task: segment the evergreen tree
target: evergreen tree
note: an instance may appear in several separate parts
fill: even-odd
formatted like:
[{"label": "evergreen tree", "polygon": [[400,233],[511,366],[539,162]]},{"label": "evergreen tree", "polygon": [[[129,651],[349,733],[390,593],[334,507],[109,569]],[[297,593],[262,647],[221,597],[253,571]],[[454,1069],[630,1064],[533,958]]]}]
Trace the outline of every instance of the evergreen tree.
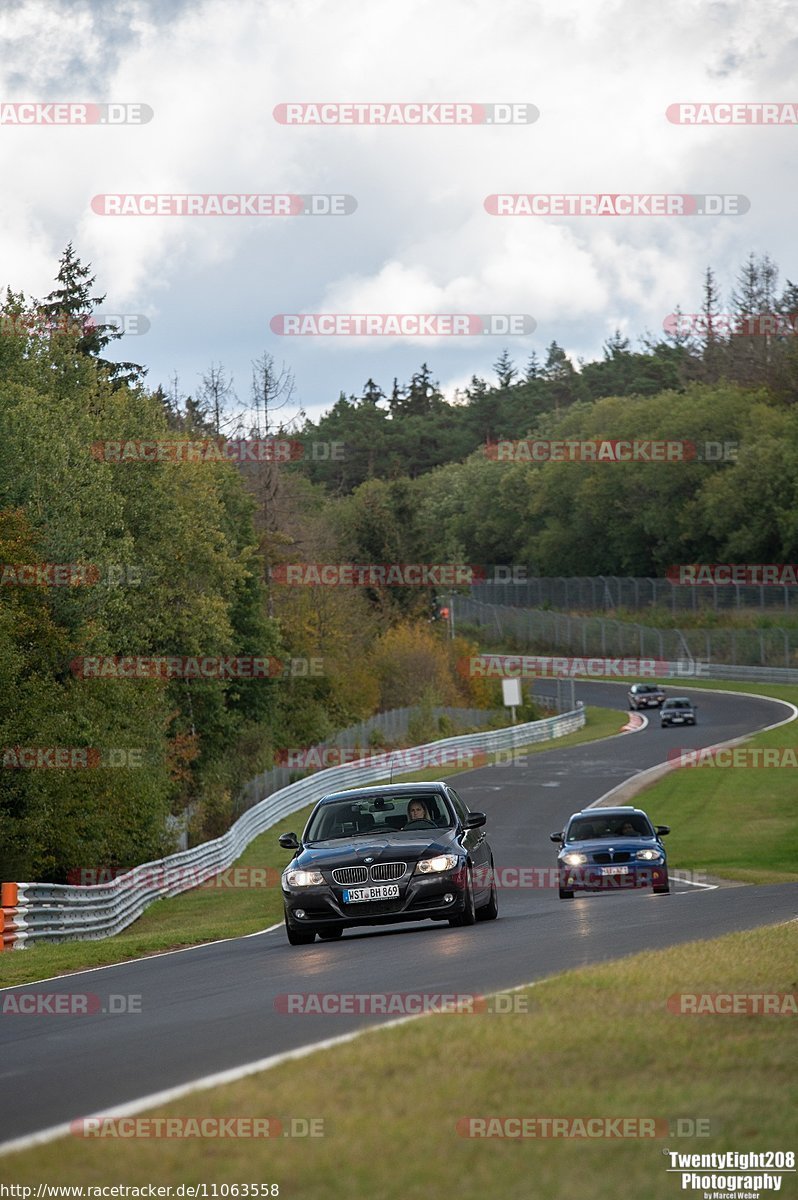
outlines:
[{"label": "evergreen tree", "polygon": [[96,279],[91,273],[91,265],[82,263],[76,254],[70,240],[62,254],[56,279],[60,286],[54,289],[39,306],[38,311],[41,319],[54,335],[74,339],[75,352],[92,357],[107,373],[115,387],[139,381],[146,373],[145,368],[132,362],[113,363],[101,357],[107,345],[123,337],[123,332],[111,324],[96,323],[92,317],[96,307],[104,303],[106,295],[91,295]]}]

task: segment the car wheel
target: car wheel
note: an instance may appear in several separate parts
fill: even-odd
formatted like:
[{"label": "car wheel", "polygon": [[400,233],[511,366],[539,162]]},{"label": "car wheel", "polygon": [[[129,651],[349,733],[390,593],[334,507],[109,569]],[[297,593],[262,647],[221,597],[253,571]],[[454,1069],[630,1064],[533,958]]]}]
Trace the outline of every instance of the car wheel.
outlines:
[{"label": "car wheel", "polygon": [[561,887],[559,889],[559,897],[561,900],[574,899],[574,894],[573,890],[565,889]]},{"label": "car wheel", "polygon": [[293,946],[307,945],[314,942],[316,934],[316,930],[300,930],[290,924],[286,915],[285,925],[288,942]]},{"label": "car wheel", "polygon": [[496,919],[498,916],[498,896],[493,863],[491,863],[491,890],[488,902],[478,910],[476,915],[478,920],[483,921]]},{"label": "car wheel", "polygon": [[653,894],[669,894],[670,890],[669,883],[665,883],[667,884],[657,886],[653,886],[652,890]]},{"label": "car wheel", "polygon": [[476,913],[473,886],[472,870],[469,866],[467,870],[464,908],[462,912],[455,917],[449,918],[449,922],[450,926],[455,927],[472,926],[476,920]]},{"label": "car wheel", "polygon": [[320,939],[325,941],[336,940],[342,937],[343,931],[343,927],[341,926],[319,930],[319,935]]}]

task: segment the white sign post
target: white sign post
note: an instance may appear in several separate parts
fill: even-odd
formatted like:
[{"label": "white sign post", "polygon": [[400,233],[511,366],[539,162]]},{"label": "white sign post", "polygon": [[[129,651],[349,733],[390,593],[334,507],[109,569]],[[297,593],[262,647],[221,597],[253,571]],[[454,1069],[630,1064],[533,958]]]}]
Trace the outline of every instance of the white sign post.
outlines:
[{"label": "white sign post", "polygon": [[503,703],[505,707],[511,708],[512,718],[512,723],[516,724],[516,706],[522,705],[522,691],[520,679],[502,679]]}]

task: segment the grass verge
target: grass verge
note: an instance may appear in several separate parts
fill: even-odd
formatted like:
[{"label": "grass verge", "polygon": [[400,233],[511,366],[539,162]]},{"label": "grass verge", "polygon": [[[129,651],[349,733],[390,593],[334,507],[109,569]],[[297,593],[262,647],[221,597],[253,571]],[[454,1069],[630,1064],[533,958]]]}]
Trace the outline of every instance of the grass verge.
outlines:
[{"label": "grass verge", "polygon": [[[559,1198],[588,1192],[596,1200],[632,1194],[667,1200],[680,1195],[680,1177],[667,1174],[664,1150],[692,1153],[785,1150],[792,1148],[798,1088],[793,1063],[794,1016],[678,1015],[667,1008],[668,996],[680,993],[789,993],[797,988],[798,927],[792,923],[657,951],[557,976],[516,994],[528,1009],[510,1014],[441,1014],[381,1031],[220,1088],[192,1094],[147,1116],[241,1118],[278,1117],[288,1129],[292,1118],[322,1118],[324,1136],[314,1138],[183,1140],[69,1138],[4,1159],[4,1177],[19,1184],[210,1183],[274,1182],[282,1196],[332,1200],[419,1200],[456,1192],[460,1200]],[[658,1120],[657,1136],[573,1141],[565,1138],[489,1139],[461,1136],[457,1123],[464,1117],[644,1118]],[[676,1136],[676,1120],[708,1122],[707,1136]],[[314,1038],[313,1017],[306,1017],[309,1041]]]},{"label": "grass verge", "polygon": [[[709,764],[677,769],[646,788],[634,802],[656,815],[657,822],[671,824],[672,830],[667,842],[670,861],[679,868],[700,871],[738,881],[758,884],[798,881],[798,827],[795,798],[796,768],[788,766],[721,766]],[[753,735],[742,744],[748,749],[792,750],[798,759],[798,727],[794,721],[771,731]],[[795,686],[717,683],[713,686],[696,682],[693,686],[712,690],[751,691],[798,704],[798,690]],[[663,749],[663,759],[679,742],[671,739]],[[700,729],[701,709],[699,700],[698,716]]]},{"label": "grass verge", "polygon": [[[277,845],[277,832],[290,828],[301,831],[313,806],[307,807],[256,838],[228,872],[201,887],[155,903],[128,929],[113,938],[56,944],[38,943],[21,952],[0,953],[0,987],[26,983],[72,971],[109,964],[190,945],[257,932],[282,919],[282,898],[277,884],[279,874],[292,856]],[[557,749],[616,734],[624,722],[624,713],[593,707],[586,709],[587,722],[584,728],[561,738],[516,749],[517,754]],[[441,778],[441,769],[400,776],[395,782],[417,782]],[[248,874],[237,879],[264,880],[264,886],[237,886],[235,873],[243,868]],[[445,777],[459,773],[446,766]]]}]

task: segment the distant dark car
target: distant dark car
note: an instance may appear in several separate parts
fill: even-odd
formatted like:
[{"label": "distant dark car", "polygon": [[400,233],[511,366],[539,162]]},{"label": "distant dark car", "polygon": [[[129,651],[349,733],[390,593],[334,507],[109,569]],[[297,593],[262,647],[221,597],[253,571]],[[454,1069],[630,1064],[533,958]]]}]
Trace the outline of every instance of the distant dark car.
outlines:
[{"label": "distant dark car", "polygon": [[635,684],[628,691],[628,704],[630,709],[636,710],[647,707],[661,706],[665,699],[665,692],[657,684]]},{"label": "distant dark car", "polygon": [[[472,925],[477,920],[492,920],[499,914],[491,848],[482,828],[486,823],[485,813],[471,812],[453,788],[441,782],[363,788],[326,795],[314,807],[300,840],[293,832],[279,837],[280,846],[297,851],[281,876],[288,941],[293,945],[312,944],[317,934],[324,940],[339,938],[345,928],[423,920],[447,921],[452,926]],[[428,815],[419,818],[419,803]]]},{"label": "distant dark car", "polygon": [[665,701],[660,711],[661,727],[669,726],[675,724],[696,724],[696,708],[688,697],[671,697]]},{"label": "distant dark car", "polygon": [[550,834],[551,840],[560,844],[558,856],[559,892],[560,899],[573,899],[575,891],[600,891],[650,887],[655,894],[669,893],[667,857],[660,839],[671,831],[669,826],[653,827],[645,812],[633,807],[585,809],[572,815],[564,831]]}]

